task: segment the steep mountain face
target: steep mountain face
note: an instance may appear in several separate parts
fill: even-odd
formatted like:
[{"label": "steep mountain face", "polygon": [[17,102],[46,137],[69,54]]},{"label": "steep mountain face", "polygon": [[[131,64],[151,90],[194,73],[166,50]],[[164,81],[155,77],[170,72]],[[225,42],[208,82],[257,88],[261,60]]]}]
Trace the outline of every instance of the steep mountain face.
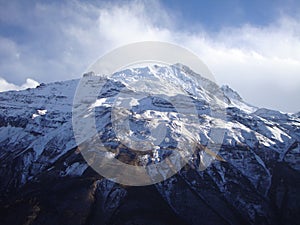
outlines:
[{"label": "steep mountain face", "polygon": [[[267,109],[259,109],[244,102],[238,94],[227,86],[221,87],[195,73],[185,66],[153,66],[125,70],[108,77],[87,74],[81,79],[88,85],[101,84],[102,88],[97,95],[96,101],[87,97],[81,104],[83,109],[80,114],[74,112],[73,100],[79,80],[42,84],[34,89],[0,93],[0,213],[0,224],[196,224],[299,224],[300,218],[300,122],[299,114],[289,114]],[[183,151],[190,148],[181,144],[183,139],[196,148],[187,159],[188,163],[175,175],[154,185],[137,187],[117,184],[104,178],[93,170],[81,155],[75,138],[72,121],[89,116],[89,110],[94,110],[97,131],[101,134],[102,143],[111,149],[110,155],[129,164],[144,166],[162,161],[177,146]],[[168,125],[166,131],[166,139],[154,146],[155,152],[134,153],[130,147],[123,146],[120,151],[120,139],[125,142],[127,137],[140,137],[146,141],[150,130],[162,121]],[[125,111],[130,118],[128,130],[120,130],[119,136],[114,132],[112,111],[126,101],[132,109]],[[192,122],[180,114],[190,106],[186,104],[187,96],[193,104],[198,120]],[[161,93],[160,97],[147,93],[152,88],[160,89]],[[139,82],[150,81],[144,88]],[[206,151],[204,146],[209,146],[213,154]],[[163,96],[168,96],[169,101],[164,100]],[[137,85],[131,86],[132,81]]]}]

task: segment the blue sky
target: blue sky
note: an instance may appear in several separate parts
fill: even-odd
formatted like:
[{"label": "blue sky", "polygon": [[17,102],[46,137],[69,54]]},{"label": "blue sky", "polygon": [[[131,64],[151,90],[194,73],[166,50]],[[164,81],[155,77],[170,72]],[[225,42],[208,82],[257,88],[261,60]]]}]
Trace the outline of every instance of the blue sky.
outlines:
[{"label": "blue sky", "polygon": [[220,1],[215,0],[207,1],[200,0],[196,1],[164,0],[158,1],[6,1],[0,0],[0,91],[24,88],[36,85],[36,82],[47,82],[77,78],[94,62],[105,53],[122,45],[138,41],[151,40],[164,41],[174,43],[193,51],[210,68],[219,84],[229,84],[233,89],[237,90],[246,101],[257,106],[277,109],[288,112],[300,111],[300,5],[300,1],[287,0],[261,1],[241,1],[236,0]]},{"label": "blue sky", "polygon": [[179,12],[183,20],[188,26],[189,22],[202,24],[205,28],[211,31],[217,31],[225,26],[241,26],[247,23],[260,26],[263,26],[273,22],[280,14],[286,14],[294,17],[299,11],[300,1],[282,0],[253,0],[249,1],[245,0],[228,0],[224,1],[218,0],[212,0],[208,1],[202,0],[189,1],[175,0],[165,0],[161,3],[167,8]]}]

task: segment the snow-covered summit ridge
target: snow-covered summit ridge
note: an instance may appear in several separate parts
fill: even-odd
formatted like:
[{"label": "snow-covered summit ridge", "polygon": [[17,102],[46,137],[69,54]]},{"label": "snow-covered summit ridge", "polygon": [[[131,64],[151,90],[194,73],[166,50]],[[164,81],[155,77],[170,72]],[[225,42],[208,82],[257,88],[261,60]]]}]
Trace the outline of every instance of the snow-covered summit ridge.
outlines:
[{"label": "snow-covered summit ridge", "polygon": [[[237,107],[246,112],[253,112],[257,110],[257,108],[245,102],[239,95],[239,94],[227,86],[223,86],[221,87],[213,81],[208,78],[196,73],[186,66],[179,63],[170,66],[162,65],[153,65],[141,67],[133,67],[116,72],[109,78],[120,81],[126,85],[131,84],[140,80],[143,81],[151,79],[160,81],[155,84],[159,86],[161,85],[170,92],[174,89],[171,87],[178,87],[173,94],[183,93],[188,94],[203,100],[212,105],[218,105],[224,108],[232,106],[233,107]],[[107,75],[99,75],[99,76],[107,78]],[[136,90],[139,90],[140,86],[136,86]],[[88,74],[94,74],[92,71]]]}]

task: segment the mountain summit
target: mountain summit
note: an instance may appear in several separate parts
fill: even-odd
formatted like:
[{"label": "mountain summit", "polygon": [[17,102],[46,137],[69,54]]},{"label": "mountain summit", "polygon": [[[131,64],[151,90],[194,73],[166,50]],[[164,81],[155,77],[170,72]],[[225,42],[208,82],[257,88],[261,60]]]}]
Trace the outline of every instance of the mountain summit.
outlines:
[{"label": "mountain summit", "polygon": [[[186,66],[177,64],[170,66],[160,66],[156,65],[122,70],[111,75],[96,75],[88,72],[81,79],[40,85],[36,88],[22,91],[12,91],[0,93],[0,159],[1,163],[0,178],[0,224],[182,224],[294,224],[300,221],[299,191],[300,187],[300,114],[291,114],[265,109],[260,109],[246,103],[237,93],[227,86],[220,87],[215,83],[195,73]],[[184,155],[185,165],[170,160],[176,173],[171,173],[169,167],[162,170],[148,170],[150,181],[154,177],[164,178],[157,183],[147,186],[139,186],[122,185],[112,181],[128,176],[129,181],[136,182],[140,177],[117,170],[113,167],[105,167],[109,174],[108,179],[98,172],[93,163],[87,160],[82,151],[82,146],[89,146],[88,150],[95,149],[95,133],[91,132],[85,122],[91,118],[95,123],[95,130],[103,145],[108,151],[99,153],[98,160],[107,157],[116,159],[128,165],[150,168],[164,161],[176,150],[180,156]],[[97,161],[94,156],[88,159]]]}]

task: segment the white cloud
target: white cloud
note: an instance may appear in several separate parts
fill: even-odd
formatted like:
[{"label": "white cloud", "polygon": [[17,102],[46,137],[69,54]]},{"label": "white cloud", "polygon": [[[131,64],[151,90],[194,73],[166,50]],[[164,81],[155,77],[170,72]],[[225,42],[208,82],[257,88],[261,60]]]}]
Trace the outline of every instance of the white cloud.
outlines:
[{"label": "white cloud", "polygon": [[[164,9],[158,1],[134,1],[124,4],[119,3],[94,5],[75,1],[69,1],[65,3],[55,3],[51,4],[39,3],[32,9],[31,15],[38,23],[26,20],[27,13],[15,7],[13,12],[18,15],[16,20],[18,25],[29,29],[35,41],[30,40],[26,43],[20,43],[0,37],[0,49],[4,49],[7,57],[1,57],[0,70],[7,80],[13,73],[17,82],[27,74],[44,82],[79,77],[81,73],[101,55],[121,45],[137,41],[154,40],[171,42],[187,48],[196,53],[211,70],[220,84],[228,84],[239,92],[246,101],[258,106],[279,109],[283,111],[300,111],[300,23],[298,19],[283,15],[271,24],[264,26],[256,26],[248,24],[238,27],[225,27],[218,32],[212,33],[207,32],[196,24],[190,25],[196,27],[193,32],[177,28],[178,19],[176,17],[176,13],[172,14]],[[15,20],[11,19],[10,24]]]},{"label": "white cloud", "polygon": [[186,42],[193,50],[197,52],[200,58],[202,58],[212,71],[220,83],[227,83],[236,90],[249,102],[258,106],[279,109],[283,111],[300,111],[300,105],[299,100],[300,92],[300,22],[288,17],[284,17],[266,27],[257,27],[246,25],[240,28],[230,28],[220,31],[216,37],[209,37],[208,40],[198,39],[196,36]]},{"label": "white cloud", "polygon": [[6,80],[0,77],[0,92],[8,91],[13,90],[23,90],[29,88],[34,88],[38,86],[39,84],[38,82],[32,79],[28,78],[27,78],[25,83],[21,85],[20,86],[12,83],[7,82]]}]

